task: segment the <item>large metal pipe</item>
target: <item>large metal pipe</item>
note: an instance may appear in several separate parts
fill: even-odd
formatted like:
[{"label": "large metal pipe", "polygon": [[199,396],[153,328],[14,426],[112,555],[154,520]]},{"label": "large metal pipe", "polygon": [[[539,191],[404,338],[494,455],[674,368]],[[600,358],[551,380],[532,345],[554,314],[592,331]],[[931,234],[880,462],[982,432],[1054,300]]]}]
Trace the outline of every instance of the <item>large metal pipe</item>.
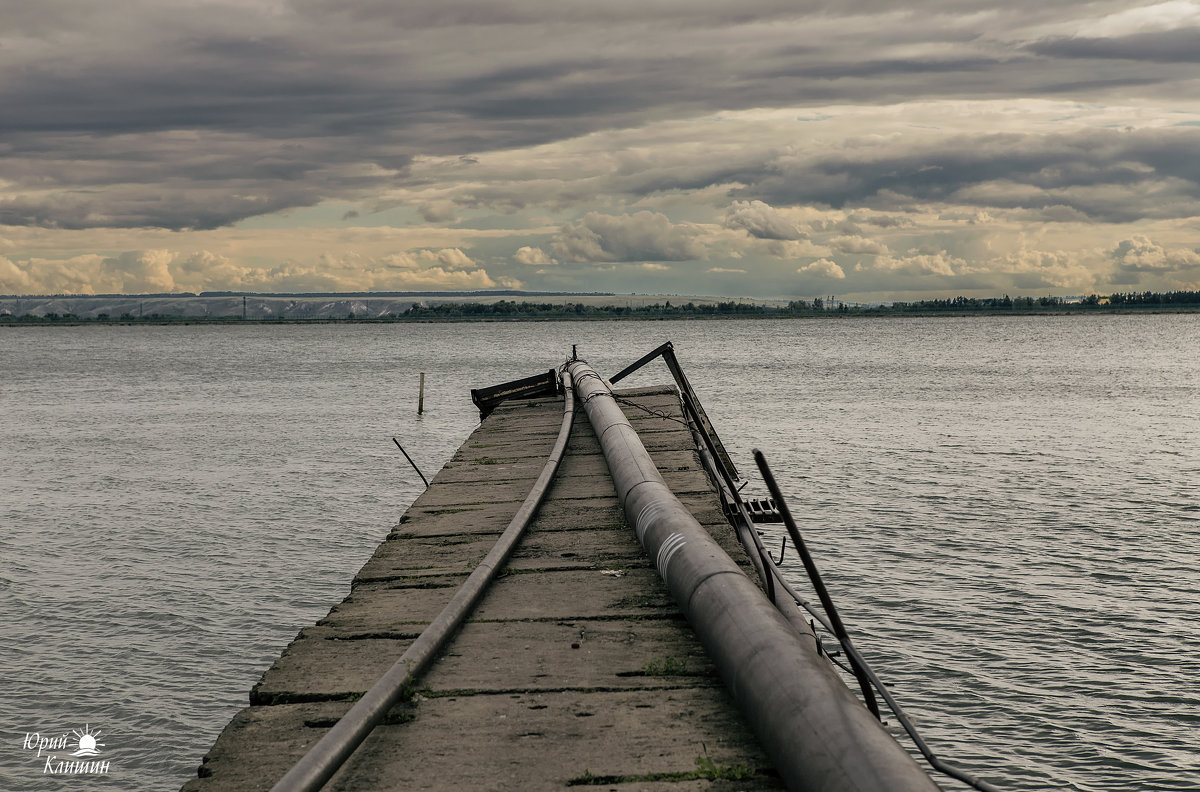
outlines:
[{"label": "large metal pipe", "polygon": [[939,787],[852,694],[826,660],[817,654],[811,636],[805,641],[670,491],[606,384],[585,361],[576,361],[567,366],[600,443],[627,520],[705,648],[734,699],[790,789],[829,792],[932,792]]}]

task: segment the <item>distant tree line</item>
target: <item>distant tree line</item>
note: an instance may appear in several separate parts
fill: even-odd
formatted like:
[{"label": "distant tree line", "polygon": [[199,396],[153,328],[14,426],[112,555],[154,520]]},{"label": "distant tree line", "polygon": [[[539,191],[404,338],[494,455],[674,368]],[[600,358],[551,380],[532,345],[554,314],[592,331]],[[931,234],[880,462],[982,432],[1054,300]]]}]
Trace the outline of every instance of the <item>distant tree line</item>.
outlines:
[{"label": "distant tree line", "polygon": [[[24,314],[19,316],[11,315],[0,315],[0,322],[11,323],[66,323],[70,324],[85,323],[141,323],[152,324],[175,323],[195,323],[207,321],[210,317],[191,317],[154,313],[136,315],[126,312],[115,318],[108,313],[100,313],[93,317],[84,317],[68,312],[62,313],[48,312],[44,315]],[[240,321],[240,317],[231,316],[210,318],[214,320],[224,322],[236,319]]]},{"label": "distant tree line", "polygon": [[1200,308],[1200,291],[1177,291],[1164,293],[1116,293],[1106,296],[1094,294],[1075,300],[1058,297],[1026,297],[976,298],[960,297],[894,303],[889,307],[883,307],[881,311],[897,313],[1002,311],[1075,310],[1091,310],[1162,307],[1167,308]]},{"label": "distant tree line", "polygon": [[760,315],[774,309],[747,302],[723,301],[712,304],[690,302],[676,306],[670,302],[641,305],[592,305],[572,302],[562,303],[538,303],[501,300],[490,304],[441,302],[428,305],[413,305],[399,316],[403,319],[495,318],[562,318],[585,317],[598,318],[617,317],[638,318],[675,316]]},{"label": "distant tree line", "polygon": [[1194,291],[1181,291],[1162,293],[1155,293],[1147,291],[1142,293],[1133,293],[1113,294],[1108,298],[1111,306],[1194,306],[1200,303],[1200,292]]},{"label": "distant tree line", "polygon": [[491,303],[473,302],[440,302],[414,305],[402,312],[369,317],[350,313],[343,317],[284,318],[274,317],[245,319],[241,314],[222,316],[182,316],[157,313],[137,315],[127,312],[115,317],[103,312],[93,317],[82,317],[72,313],[33,315],[0,314],[0,324],[88,323],[153,324],[208,323],[274,323],[434,321],[607,318],[734,317],[770,317],[838,314],[889,315],[1022,312],[1026,313],[1122,310],[1200,310],[1200,291],[1117,293],[1106,296],[1092,295],[1072,301],[1061,297],[1015,297],[983,298],[959,297],[863,306],[839,301],[832,297],[792,301],[780,307],[733,300],[710,303],[657,303],[637,305],[531,302],[502,299]]}]

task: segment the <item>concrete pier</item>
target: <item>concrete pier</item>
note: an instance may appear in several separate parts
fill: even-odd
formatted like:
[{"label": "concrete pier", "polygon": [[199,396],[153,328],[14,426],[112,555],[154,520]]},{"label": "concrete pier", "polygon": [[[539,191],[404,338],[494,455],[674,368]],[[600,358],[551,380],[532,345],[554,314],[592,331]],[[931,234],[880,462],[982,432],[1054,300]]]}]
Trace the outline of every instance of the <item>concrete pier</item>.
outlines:
[{"label": "concrete pier", "polygon": [[[547,500],[502,574],[407,702],[397,705],[324,789],[331,790],[490,789],[553,789],[584,784],[619,790],[754,790],[782,786],[621,514],[607,465],[586,417],[579,411],[565,458]],[[506,401],[479,426],[415,502],[355,578],[349,595],[314,626],[304,628],[250,693],[250,707],[235,715],[184,791],[268,790],[391,665],[438,612],[503,531],[540,472],[563,418],[561,398]],[[752,573],[700,465],[674,389],[622,390],[624,409],[672,490],[736,561]]]}]

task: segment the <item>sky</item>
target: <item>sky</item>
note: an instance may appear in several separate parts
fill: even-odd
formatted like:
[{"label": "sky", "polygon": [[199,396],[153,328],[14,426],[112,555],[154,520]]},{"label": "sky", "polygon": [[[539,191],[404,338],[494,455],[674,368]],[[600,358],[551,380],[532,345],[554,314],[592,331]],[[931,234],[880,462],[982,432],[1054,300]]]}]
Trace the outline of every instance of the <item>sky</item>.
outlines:
[{"label": "sky", "polygon": [[301,292],[511,289],[896,301],[940,296],[1069,295],[1200,289],[1200,0],[1143,3],[945,0],[805,2],[801,0],[477,0],[0,0],[0,293]]}]

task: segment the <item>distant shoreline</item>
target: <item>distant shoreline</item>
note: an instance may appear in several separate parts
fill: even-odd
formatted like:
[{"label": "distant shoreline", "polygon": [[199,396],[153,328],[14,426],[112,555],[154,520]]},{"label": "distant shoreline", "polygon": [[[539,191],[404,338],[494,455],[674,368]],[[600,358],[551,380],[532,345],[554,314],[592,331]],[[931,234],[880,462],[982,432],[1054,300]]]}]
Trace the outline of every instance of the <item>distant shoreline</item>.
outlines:
[{"label": "distant shoreline", "polygon": [[0,316],[0,327],[165,326],[220,325],[225,326],[366,324],[422,324],[600,322],[721,321],[736,320],[841,320],[854,318],[865,319],[944,318],[980,317],[1125,316],[1200,313],[1200,306],[1156,306],[1141,308],[1110,308],[1027,310],[971,310],[903,312],[859,310],[814,312],[803,314],[790,314],[781,312],[701,315],[570,315],[405,317],[374,318],[370,317],[287,318],[195,317],[153,317],[126,319],[27,319]]},{"label": "distant shoreline", "polygon": [[234,324],[423,323],[534,321],[658,321],[672,319],[784,318],[791,319],[838,317],[1032,316],[1094,314],[1195,313],[1200,311],[1200,291],[1162,292],[1150,292],[1072,297],[939,298],[907,302],[861,304],[842,301],[833,296],[806,300],[727,299],[644,295],[500,295],[494,294],[365,296],[345,294],[291,296],[282,295],[140,295],[0,297],[0,325],[40,325]]}]

